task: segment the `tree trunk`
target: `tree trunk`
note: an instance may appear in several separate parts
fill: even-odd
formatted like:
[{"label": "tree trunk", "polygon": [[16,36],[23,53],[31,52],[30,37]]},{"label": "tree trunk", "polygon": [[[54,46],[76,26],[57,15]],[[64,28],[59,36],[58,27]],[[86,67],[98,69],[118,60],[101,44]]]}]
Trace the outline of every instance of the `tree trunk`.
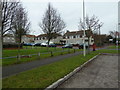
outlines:
[{"label": "tree trunk", "polygon": [[18,43],[18,63],[20,60],[20,43]]},{"label": "tree trunk", "polygon": [[90,37],[88,37],[88,55],[90,52],[90,45],[89,40],[90,42]]},{"label": "tree trunk", "polygon": [[49,45],[50,39],[48,39],[47,46],[47,52],[49,49]]},{"label": "tree trunk", "polygon": [[[0,18],[0,25],[1,29],[0,36],[0,52],[1,50],[0,54],[0,58],[2,59],[3,47],[3,29],[1,21],[3,21],[1,19],[1,15]],[[0,65],[2,65],[2,61],[1,59],[0,61]],[[1,70],[0,69],[0,71],[1,71]]]},{"label": "tree trunk", "polygon": [[20,54],[20,50],[21,42],[21,36],[19,36],[18,43],[18,62],[19,62],[21,58]]}]

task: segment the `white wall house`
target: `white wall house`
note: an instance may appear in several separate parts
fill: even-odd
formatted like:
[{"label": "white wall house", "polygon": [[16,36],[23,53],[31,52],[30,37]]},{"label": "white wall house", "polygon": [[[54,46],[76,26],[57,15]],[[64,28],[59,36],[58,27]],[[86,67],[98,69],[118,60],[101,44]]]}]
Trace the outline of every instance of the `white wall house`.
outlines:
[{"label": "white wall house", "polygon": [[[20,42],[24,43],[22,42],[27,43],[34,43],[35,41],[35,37],[37,36],[33,35],[26,35],[22,36],[22,41]],[[15,37],[11,34],[6,34],[3,38],[3,42],[8,43],[15,43],[16,42]]]},{"label": "white wall house", "polygon": [[25,43],[34,43],[35,41],[35,37],[37,36],[33,35],[26,35],[22,36],[22,41],[20,42]]},{"label": "white wall house", "polygon": [[[64,39],[62,40],[66,41],[66,44],[82,44],[83,42],[83,31],[76,31],[72,32],[68,31],[64,34]],[[94,38],[93,40],[92,36],[90,36],[90,39],[89,42],[91,46],[94,42]],[[88,43],[88,37],[86,35],[85,39],[87,45]],[[87,33],[87,30],[86,31]]]},{"label": "white wall house", "polygon": [[15,43],[15,39],[13,35],[11,34],[6,34],[3,38],[3,42],[8,43]]},{"label": "white wall house", "polygon": [[[72,44],[82,44],[83,42],[83,31],[71,31],[73,32],[67,31],[63,36],[59,34],[55,34],[55,36],[53,33],[54,36],[51,40],[50,42],[53,43],[57,43]],[[23,42],[26,43],[47,43],[48,39],[47,41],[47,35],[46,34],[42,34],[37,36],[33,35],[26,35],[22,36],[22,44]],[[15,42],[14,36],[10,35],[6,35],[3,39],[4,42]],[[90,39],[89,42],[91,46],[94,42],[94,38],[93,40],[92,36],[90,36]],[[85,37],[86,43],[87,45],[88,43],[88,37],[87,36]],[[88,32],[88,30],[85,31]]]},{"label": "white wall house", "polygon": [[[35,43],[46,43],[48,41],[47,36],[46,34],[40,34],[42,35],[38,35],[35,40]],[[60,43],[60,40],[64,39],[63,38],[61,35],[57,34],[54,36],[56,37],[52,37],[54,38],[49,41],[55,43]]]}]

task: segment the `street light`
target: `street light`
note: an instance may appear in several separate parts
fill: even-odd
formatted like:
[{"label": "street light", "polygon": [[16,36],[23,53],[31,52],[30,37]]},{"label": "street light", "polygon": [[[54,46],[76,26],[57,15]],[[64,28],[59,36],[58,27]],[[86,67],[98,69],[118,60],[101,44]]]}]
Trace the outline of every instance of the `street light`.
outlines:
[{"label": "street light", "polygon": [[86,52],[85,41],[85,11],[84,0],[83,1],[83,20],[84,28],[83,32],[84,36],[83,34],[83,39],[84,49],[83,47],[84,51],[83,49],[83,55],[86,56]]}]

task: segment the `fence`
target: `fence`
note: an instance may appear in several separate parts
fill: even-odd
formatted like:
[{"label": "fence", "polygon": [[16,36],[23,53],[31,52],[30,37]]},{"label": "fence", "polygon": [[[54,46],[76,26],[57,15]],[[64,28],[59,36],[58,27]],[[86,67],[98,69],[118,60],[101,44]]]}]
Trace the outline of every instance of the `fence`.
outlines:
[{"label": "fence", "polygon": [[[60,51],[53,51],[55,52],[51,51],[42,53],[39,52],[34,54],[22,55],[15,56],[7,57],[0,58],[1,59],[9,59],[12,58],[10,59],[15,58],[21,57],[19,58],[26,57],[31,57],[35,55],[40,57],[42,54],[51,54],[49,55],[54,56],[54,53],[61,52],[61,56],[64,52],[66,52],[70,53],[70,49],[64,50],[64,49]],[[74,48],[73,50],[74,54],[76,52]]]}]

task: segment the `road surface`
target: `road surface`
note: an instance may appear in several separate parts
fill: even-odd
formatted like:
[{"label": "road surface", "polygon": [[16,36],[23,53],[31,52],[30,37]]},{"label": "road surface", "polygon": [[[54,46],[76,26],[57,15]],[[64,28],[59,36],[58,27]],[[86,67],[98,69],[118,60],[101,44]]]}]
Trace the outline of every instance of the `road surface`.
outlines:
[{"label": "road surface", "polygon": [[100,55],[100,56],[91,62],[81,70],[77,73],[71,77],[71,78],[66,81],[61,85],[57,88],[118,88],[118,56],[116,55]]}]

